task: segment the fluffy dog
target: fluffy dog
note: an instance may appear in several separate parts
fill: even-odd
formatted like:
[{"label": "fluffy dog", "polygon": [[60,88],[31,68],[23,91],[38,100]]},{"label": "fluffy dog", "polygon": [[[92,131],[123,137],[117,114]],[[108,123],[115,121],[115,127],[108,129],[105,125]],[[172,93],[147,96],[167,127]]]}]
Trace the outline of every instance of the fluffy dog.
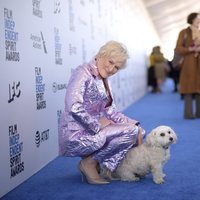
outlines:
[{"label": "fluffy dog", "polygon": [[141,177],[145,177],[145,175],[151,172],[153,176],[153,180],[156,184],[160,184],[164,182],[164,179],[165,175],[163,172],[163,166],[167,161],[170,157],[170,148],[169,148],[171,144],[176,142],[177,138],[176,134],[175,133],[170,127],[166,126],[158,126],[158,127],[152,130],[150,134],[148,134],[147,138],[145,143],[130,150],[122,162],[118,167],[116,171],[116,173],[120,178],[123,181],[139,181]]}]

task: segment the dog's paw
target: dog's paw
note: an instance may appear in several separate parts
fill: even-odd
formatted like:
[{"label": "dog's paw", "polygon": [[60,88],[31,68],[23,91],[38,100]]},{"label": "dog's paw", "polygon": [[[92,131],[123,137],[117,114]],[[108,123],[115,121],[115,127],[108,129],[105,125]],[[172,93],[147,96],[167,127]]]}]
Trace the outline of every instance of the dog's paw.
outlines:
[{"label": "dog's paw", "polygon": [[112,172],[106,168],[102,168],[100,174],[101,177],[105,179],[112,180],[120,180],[120,177],[114,172]]},{"label": "dog's paw", "polygon": [[160,184],[164,183],[164,179],[162,178],[158,178],[153,180],[156,184]]},{"label": "dog's paw", "polygon": [[163,173],[162,176],[162,178],[165,178],[166,176],[167,175]]}]

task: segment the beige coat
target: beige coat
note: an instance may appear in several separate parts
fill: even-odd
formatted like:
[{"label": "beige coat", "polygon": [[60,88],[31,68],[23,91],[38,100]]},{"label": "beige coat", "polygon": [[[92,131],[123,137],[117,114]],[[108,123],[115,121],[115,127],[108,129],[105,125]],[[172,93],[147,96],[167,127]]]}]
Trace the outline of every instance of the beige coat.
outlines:
[{"label": "beige coat", "polygon": [[190,52],[189,50],[189,46],[193,43],[192,38],[192,32],[190,28],[191,27],[188,27],[180,32],[179,35],[177,42],[176,49],[175,48],[176,51],[184,56],[184,60],[181,66],[180,83],[180,93],[183,94],[187,94],[200,93],[200,56],[199,54],[196,58],[194,54],[195,53]]}]

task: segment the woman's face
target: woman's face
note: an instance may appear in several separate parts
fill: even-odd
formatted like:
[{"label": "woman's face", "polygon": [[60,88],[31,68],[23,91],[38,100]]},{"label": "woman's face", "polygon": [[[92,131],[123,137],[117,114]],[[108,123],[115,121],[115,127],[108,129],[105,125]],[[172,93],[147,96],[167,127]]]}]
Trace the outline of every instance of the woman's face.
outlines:
[{"label": "woman's face", "polygon": [[102,78],[106,78],[113,75],[118,72],[119,69],[122,68],[123,64],[124,64],[123,62],[116,59],[109,58],[106,56],[99,56],[101,57],[97,58],[97,66],[99,73]]},{"label": "woman's face", "polygon": [[197,16],[193,21],[192,25],[196,26],[194,27],[200,28],[200,15],[197,15]]}]

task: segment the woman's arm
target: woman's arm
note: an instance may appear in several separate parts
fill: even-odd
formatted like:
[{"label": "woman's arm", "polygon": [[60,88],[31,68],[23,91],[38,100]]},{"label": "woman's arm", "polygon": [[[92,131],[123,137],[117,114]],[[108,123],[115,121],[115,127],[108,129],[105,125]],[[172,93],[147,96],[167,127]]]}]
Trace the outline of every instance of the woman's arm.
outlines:
[{"label": "woman's arm", "polygon": [[85,108],[84,98],[85,92],[88,88],[91,81],[91,78],[85,69],[79,69],[74,72],[74,73],[68,85],[66,96],[66,106],[73,118],[86,129],[87,129],[95,134],[100,130],[100,126],[101,126],[99,122],[95,117],[88,113],[86,109]]},{"label": "woman's arm", "polygon": [[114,103],[112,103],[112,105],[106,108],[105,107],[105,112],[104,112],[106,117],[110,120],[111,120],[116,123],[132,123],[137,125],[138,121],[130,118],[124,115],[124,114],[117,110],[117,109]]},{"label": "woman's arm", "polygon": [[194,46],[190,46],[190,44],[188,44],[188,39],[190,36],[188,29],[186,29],[182,30],[179,34],[178,39],[176,45],[175,51],[180,54],[185,55],[189,54],[194,53],[195,49],[195,47]]}]

